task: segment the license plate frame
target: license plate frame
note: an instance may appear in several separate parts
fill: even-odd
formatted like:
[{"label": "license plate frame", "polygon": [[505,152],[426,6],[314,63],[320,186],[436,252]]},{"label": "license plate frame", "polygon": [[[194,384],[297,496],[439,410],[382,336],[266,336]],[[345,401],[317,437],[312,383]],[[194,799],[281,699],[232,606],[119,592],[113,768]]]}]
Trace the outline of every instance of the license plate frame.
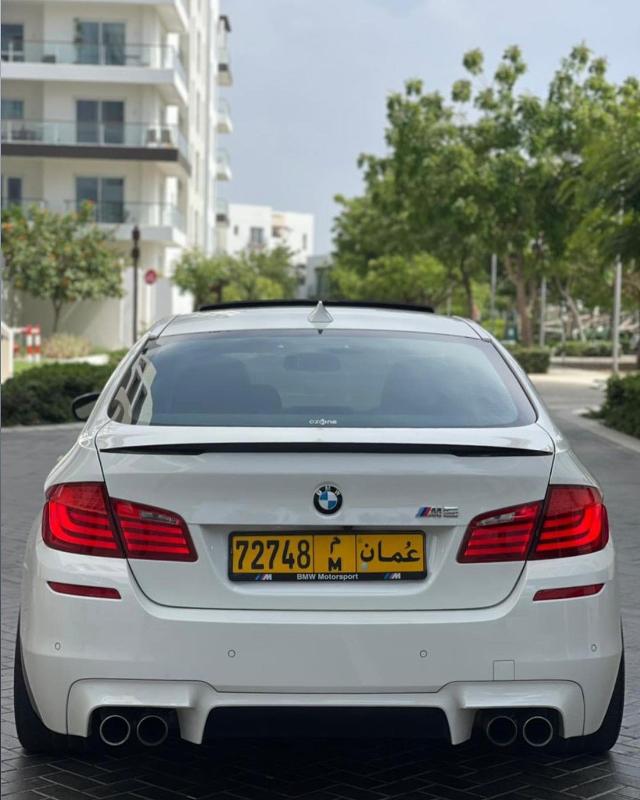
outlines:
[{"label": "license plate frame", "polygon": [[234,532],[228,533],[228,579],[234,582],[251,582],[348,583],[364,581],[391,581],[424,580],[427,576],[426,538],[424,532],[419,530],[395,531],[349,531],[337,530],[331,531],[313,530],[297,532],[269,531]]}]

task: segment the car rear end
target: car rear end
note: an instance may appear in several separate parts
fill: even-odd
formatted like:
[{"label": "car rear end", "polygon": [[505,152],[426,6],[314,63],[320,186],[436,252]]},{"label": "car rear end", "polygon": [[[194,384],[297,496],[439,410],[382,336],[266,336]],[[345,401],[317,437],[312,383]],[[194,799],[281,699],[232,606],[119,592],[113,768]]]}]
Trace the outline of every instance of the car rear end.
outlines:
[{"label": "car rear end", "polygon": [[34,526],[26,559],[21,631],[25,670],[41,719],[51,730],[85,737],[112,715],[139,721],[143,713],[177,718],[181,737],[197,743],[220,709],[349,708],[416,708],[442,715],[454,744],[468,739],[475,723],[491,728],[497,743],[507,743],[513,728],[538,717],[549,724],[530,724],[532,743],[543,744],[549,727],[564,738],[590,735],[602,724],[620,665],[621,643],[612,546],[600,490],[567,448],[517,366],[490,339],[465,322],[421,314],[335,308],[331,322],[319,325],[308,319],[309,309],[220,312],[178,319],[140,345],[114,376],[76,446],[48,477],[43,518]]}]

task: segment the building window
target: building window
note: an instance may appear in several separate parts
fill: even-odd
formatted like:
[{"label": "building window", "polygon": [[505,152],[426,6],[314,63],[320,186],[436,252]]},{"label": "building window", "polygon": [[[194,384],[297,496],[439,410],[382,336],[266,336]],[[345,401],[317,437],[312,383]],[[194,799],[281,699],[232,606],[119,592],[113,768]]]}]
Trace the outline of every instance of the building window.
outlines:
[{"label": "building window", "polygon": [[77,100],[76,105],[76,142],[83,144],[93,143],[100,144],[124,144],[124,101],[107,101]]},{"label": "building window", "polygon": [[251,227],[250,230],[249,243],[251,247],[260,247],[264,246],[265,240],[264,233],[264,229],[259,227]]},{"label": "building window", "polygon": [[[126,39],[126,27],[124,23],[116,22],[103,23],[89,21],[75,20],[75,37],[74,42],[76,50],[76,63],[89,64],[125,65],[126,61],[125,45]],[[132,54],[132,59],[137,55],[139,61],[141,54]]]},{"label": "building window", "polygon": [[1,116],[3,120],[20,120],[24,119],[24,101],[21,99],[2,98],[1,103]]},{"label": "building window", "polygon": [[2,24],[1,29],[1,57],[3,61],[24,61],[24,24]]},{"label": "building window", "polygon": [[[97,222],[110,223],[121,223],[125,221],[124,190],[124,178],[76,177],[76,206],[80,207],[83,203],[88,201],[95,206],[95,217]],[[134,223],[138,220],[130,220]]]},{"label": "building window", "polygon": [[3,192],[2,205],[4,206],[17,205],[22,205],[22,178],[16,177],[7,177],[4,182],[5,184],[5,192]]}]

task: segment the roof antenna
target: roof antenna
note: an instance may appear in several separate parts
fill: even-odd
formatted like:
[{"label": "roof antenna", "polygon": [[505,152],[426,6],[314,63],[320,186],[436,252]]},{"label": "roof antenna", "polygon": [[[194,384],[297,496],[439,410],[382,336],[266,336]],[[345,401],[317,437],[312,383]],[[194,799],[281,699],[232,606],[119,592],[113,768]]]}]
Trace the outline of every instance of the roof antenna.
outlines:
[{"label": "roof antenna", "polygon": [[334,321],[332,316],[325,307],[322,301],[318,301],[317,305],[310,313],[307,318],[312,325],[317,328],[319,334],[321,334],[326,327]]}]

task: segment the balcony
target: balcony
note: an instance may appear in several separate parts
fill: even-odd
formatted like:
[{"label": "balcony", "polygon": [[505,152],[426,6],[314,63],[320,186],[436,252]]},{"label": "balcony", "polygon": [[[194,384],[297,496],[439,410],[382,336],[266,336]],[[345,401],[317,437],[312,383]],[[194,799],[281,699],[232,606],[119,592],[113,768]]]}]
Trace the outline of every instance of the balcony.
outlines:
[{"label": "balcony", "polygon": [[217,82],[219,86],[230,87],[233,83],[231,68],[231,63],[229,50],[226,46],[222,46],[217,49],[218,59],[218,63]]},{"label": "balcony", "polygon": [[[134,225],[139,226],[142,241],[154,242],[164,244],[186,246],[186,222],[182,212],[176,205],[165,203],[123,202],[101,202],[94,205],[94,219],[96,223],[112,228],[116,240],[128,242],[131,238],[131,230]],[[79,203],[73,199],[65,202],[66,211],[71,211],[77,208]]]},{"label": "balcony", "polygon": [[171,45],[151,44],[132,44],[118,43],[106,44],[54,41],[27,40],[13,43],[1,53],[3,65],[3,80],[49,80],[114,84],[118,83],[157,84],[169,103],[187,102],[187,77],[179,51]]},{"label": "balcony", "polygon": [[40,209],[44,209],[47,208],[47,202],[41,198],[23,197],[19,199],[13,198],[8,198],[4,196],[1,199],[1,205],[2,209],[6,209],[10,207],[19,207],[25,210],[32,208],[34,206]]},{"label": "balcony", "polygon": [[217,105],[216,113],[217,121],[216,129],[218,133],[232,133],[233,127],[230,111],[230,107],[229,102],[223,99],[219,99]]},{"label": "balcony", "polygon": [[155,161],[178,166],[189,174],[190,170],[187,141],[179,128],[174,125],[149,124],[110,123],[58,121],[1,120],[1,138],[4,155],[51,157],[65,157],[99,159],[133,159],[137,161]]},{"label": "balcony", "polygon": [[229,206],[227,201],[222,198],[216,198],[216,226],[228,227],[229,223]]},{"label": "balcony", "polygon": [[227,181],[232,179],[232,175],[228,153],[223,150],[218,150],[216,154],[216,180],[221,181]]}]

